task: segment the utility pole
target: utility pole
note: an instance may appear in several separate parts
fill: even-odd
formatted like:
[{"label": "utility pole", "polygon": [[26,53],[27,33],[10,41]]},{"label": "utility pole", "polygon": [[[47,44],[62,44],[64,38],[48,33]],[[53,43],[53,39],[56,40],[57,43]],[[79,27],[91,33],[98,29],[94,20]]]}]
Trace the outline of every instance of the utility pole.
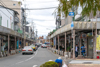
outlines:
[{"label": "utility pole", "polygon": [[25,14],[24,25],[24,47],[25,45],[25,40],[26,36],[25,38],[25,32],[26,20],[26,3],[25,6]]},{"label": "utility pole", "polygon": [[38,32],[36,28],[36,43],[37,41],[37,32]]}]

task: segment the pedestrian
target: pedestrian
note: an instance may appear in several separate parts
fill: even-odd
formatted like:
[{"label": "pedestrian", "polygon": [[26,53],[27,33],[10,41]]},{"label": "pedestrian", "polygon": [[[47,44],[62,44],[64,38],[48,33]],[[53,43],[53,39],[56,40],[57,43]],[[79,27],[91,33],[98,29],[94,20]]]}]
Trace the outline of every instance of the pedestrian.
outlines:
[{"label": "pedestrian", "polygon": [[82,51],[81,52],[84,57],[85,55],[85,46],[83,44],[81,48]]},{"label": "pedestrian", "polygon": [[54,61],[57,63],[58,63],[59,67],[62,67],[62,60],[60,56],[59,58]]},{"label": "pedestrian", "polygon": [[62,46],[60,45],[59,49],[60,47],[60,50],[62,50]]},{"label": "pedestrian", "polygon": [[77,44],[76,43],[75,50],[75,57],[78,57],[78,52],[79,48]]}]

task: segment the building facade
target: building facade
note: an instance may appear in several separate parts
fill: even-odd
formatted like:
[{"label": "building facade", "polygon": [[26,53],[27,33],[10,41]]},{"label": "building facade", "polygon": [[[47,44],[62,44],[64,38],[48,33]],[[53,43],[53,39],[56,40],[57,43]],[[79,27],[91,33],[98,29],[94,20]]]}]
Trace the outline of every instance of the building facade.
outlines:
[{"label": "building facade", "polygon": [[15,27],[19,20],[18,16],[17,18],[18,13],[15,11],[6,7],[2,6],[0,6],[0,25],[6,27],[7,28],[11,28],[9,29],[15,30]]},{"label": "building facade", "polygon": [[[64,53],[67,54],[71,57],[69,58],[75,58],[75,45],[77,44],[79,47],[78,56],[82,58],[81,49],[82,45],[84,45],[86,49],[85,48],[86,52],[86,58],[97,58],[95,57],[100,56],[99,52],[100,50],[100,48],[98,51],[97,47],[98,48],[97,44],[98,46],[97,42],[98,44],[97,40],[100,40],[96,38],[100,36],[100,28],[99,24],[100,26],[99,16],[98,17],[97,15],[97,19],[96,21],[96,17],[92,17],[91,19],[91,15],[90,13],[90,17],[80,15],[79,16],[75,10],[75,14],[76,13],[74,18],[73,18],[70,16],[66,17],[68,18],[62,19],[61,20],[61,27],[55,31],[52,35],[51,33],[50,39],[52,43],[53,42],[55,37],[56,37],[56,45],[54,45],[55,49],[57,49],[59,51],[58,53],[59,55],[60,51],[66,52]],[[73,22],[74,27],[73,28],[71,27],[72,23],[70,22],[74,21]],[[63,49],[61,48],[59,47],[63,47]],[[98,11],[98,16],[99,14],[99,13]]]},{"label": "building facade", "polygon": [[[4,6],[14,10],[18,12],[19,15],[18,15],[18,18],[19,18],[19,23],[17,24],[19,28],[19,30],[22,30],[21,26],[22,27],[22,22],[21,21],[22,20],[22,16],[21,16],[22,15],[21,12],[23,11],[21,10],[21,2],[20,1],[4,0],[1,1],[0,5]],[[18,9],[16,9],[17,7]],[[18,9],[19,9],[19,10]]]}]

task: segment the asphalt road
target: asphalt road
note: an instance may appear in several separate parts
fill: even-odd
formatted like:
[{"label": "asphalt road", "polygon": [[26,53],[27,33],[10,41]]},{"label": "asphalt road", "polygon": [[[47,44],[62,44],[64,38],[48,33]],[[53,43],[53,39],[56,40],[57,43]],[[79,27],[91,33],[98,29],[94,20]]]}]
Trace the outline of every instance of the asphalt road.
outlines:
[{"label": "asphalt road", "polygon": [[19,54],[14,55],[2,58],[0,58],[0,67],[33,67],[34,65],[38,65],[38,67],[42,64],[48,61],[49,60],[54,60],[58,58],[59,57],[55,55],[48,50],[49,49],[43,48],[39,48],[36,52],[35,51],[33,55],[22,55],[21,53]]}]

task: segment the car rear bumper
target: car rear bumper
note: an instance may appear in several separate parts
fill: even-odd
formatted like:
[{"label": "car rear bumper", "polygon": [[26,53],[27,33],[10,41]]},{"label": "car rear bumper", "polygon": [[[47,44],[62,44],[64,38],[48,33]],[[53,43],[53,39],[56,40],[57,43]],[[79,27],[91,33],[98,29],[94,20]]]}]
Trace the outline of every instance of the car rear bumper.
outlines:
[{"label": "car rear bumper", "polygon": [[35,53],[32,51],[22,51],[22,53]]}]

